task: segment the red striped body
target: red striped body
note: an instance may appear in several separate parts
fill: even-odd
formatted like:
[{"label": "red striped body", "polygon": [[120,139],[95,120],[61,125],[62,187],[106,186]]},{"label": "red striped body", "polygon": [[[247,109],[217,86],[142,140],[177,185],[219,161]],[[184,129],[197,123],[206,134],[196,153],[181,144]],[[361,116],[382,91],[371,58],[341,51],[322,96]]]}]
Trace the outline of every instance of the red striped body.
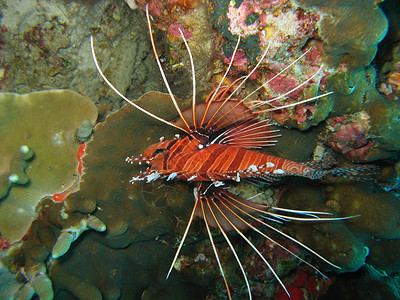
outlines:
[{"label": "red striped body", "polygon": [[186,137],[185,138],[160,142],[149,147],[145,152],[145,156],[151,166],[151,170],[158,172],[158,174],[164,177],[172,174],[172,178],[194,181],[234,180],[238,181],[242,178],[257,177],[272,180],[281,176],[292,175],[311,178],[315,170],[304,164],[250,150],[226,144],[213,144],[203,147],[197,140]]}]

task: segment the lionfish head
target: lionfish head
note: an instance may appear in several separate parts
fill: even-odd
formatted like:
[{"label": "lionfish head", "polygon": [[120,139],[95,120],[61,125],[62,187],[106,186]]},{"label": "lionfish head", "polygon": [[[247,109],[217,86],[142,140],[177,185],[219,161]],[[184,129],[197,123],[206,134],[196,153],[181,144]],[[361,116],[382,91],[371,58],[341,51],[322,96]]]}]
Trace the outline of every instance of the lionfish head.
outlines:
[{"label": "lionfish head", "polygon": [[153,144],[146,148],[143,155],[145,161],[152,161],[158,157],[161,157],[165,155],[169,150],[169,149],[176,140],[166,140],[160,139],[160,142]]}]

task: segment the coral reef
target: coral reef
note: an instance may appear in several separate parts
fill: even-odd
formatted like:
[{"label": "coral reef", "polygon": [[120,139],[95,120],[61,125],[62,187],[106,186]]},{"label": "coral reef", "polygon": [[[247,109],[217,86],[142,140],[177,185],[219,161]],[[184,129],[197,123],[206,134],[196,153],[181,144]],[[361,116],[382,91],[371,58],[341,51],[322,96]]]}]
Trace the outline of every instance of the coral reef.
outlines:
[{"label": "coral reef", "polygon": [[[232,57],[233,49],[236,43],[238,34],[242,37],[238,52],[234,58],[231,76],[237,76],[243,73],[249,73],[265,51],[265,56],[259,69],[252,76],[255,86],[264,86],[252,97],[271,101],[272,106],[282,102],[286,104],[318,95],[325,87],[317,85],[324,75],[320,70],[319,74],[315,74],[322,61],[322,53],[318,43],[312,42],[317,32],[317,26],[320,16],[313,10],[305,10],[288,1],[263,1],[255,3],[248,1],[239,1],[235,2],[227,1],[212,1],[211,21],[218,30],[223,40],[222,45],[224,50],[223,57],[227,65]],[[301,105],[293,109],[286,109],[274,114],[273,118],[283,125],[305,130],[321,122],[328,116],[333,104],[331,99],[327,97],[316,103]],[[305,58],[296,64],[296,66],[287,70],[282,74],[282,69],[292,63],[304,53]],[[282,98],[272,101],[275,96],[286,95],[287,101]],[[310,79],[309,83],[294,89],[307,79]]]},{"label": "coral reef", "polygon": [[[303,224],[292,224],[288,226],[293,229],[295,237],[303,242],[318,253],[329,259],[333,263],[341,267],[343,271],[354,271],[361,267],[365,262],[365,257],[369,254],[365,252],[363,243],[348,229],[344,222],[321,222],[323,223]],[[325,205],[325,201],[323,193],[320,189],[308,186],[300,187],[290,185],[289,189],[282,196],[279,201],[280,206],[294,209],[320,211],[326,211],[332,213],[336,212]]]},{"label": "coral reef", "polygon": [[[327,121],[327,129],[322,135],[322,140],[327,141],[335,149],[340,151],[350,158],[356,161],[370,161],[387,158],[393,156],[400,150],[399,127],[400,124],[398,118],[400,108],[397,102],[392,100],[387,99],[376,90],[376,70],[372,67],[368,66],[358,71],[350,71],[337,73],[327,78],[327,84],[335,91],[334,96],[334,106],[331,114],[339,116]],[[354,138],[358,139],[352,146],[346,142]]]},{"label": "coral reef", "polygon": [[[382,124],[386,129],[388,124],[396,121],[394,116],[389,115],[394,106],[384,102],[375,87],[375,75],[371,67],[363,68],[369,64],[375,56],[378,44],[386,34],[388,26],[387,19],[374,1],[348,1],[344,4],[333,1],[263,1],[255,3],[248,1],[221,1],[212,5],[211,20],[223,37],[224,54],[225,58],[230,58],[239,33],[243,38],[237,56],[234,61],[232,74],[249,73],[256,60],[268,46],[268,51],[259,70],[253,76],[257,86],[268,82],[257,96],[263,99],[270,99],[274,96],[288,93],[291,89],[311,76],[322,62],[327,62],[330,68],[324,67],[323,71],[307,85],[297,89],[295,93],[289,93],[285,104],[315,96],[326,90],[334,90],[334,94],[320,99],[315,103],[309,103],[273,114],[273,118],[281,124],[304,130],[316,125],[327,118],[330,113],[340,116],[344,114],[357,113],[363,109],[366,101],[382,104],[388,108],[380,110],[386,119],[373,124],[378,127]],[[397,151],[397,147],[392,148],[397,130],[393,129],[388,133],[382,134],[382,128],[372,128],[371,136],[389,136],[390,145],[386,145],[388,141],[373,141],[380,153],[369,156],[369,160],[388,157],[390,149]],[[304,51],[312,48],[306,55],[306,59],[297,63],[295,68],[289,70],[282,76],[273,77],[284,67],[288,65]],[[366,111],[371,115],[378,113],[372,108]],[[372,31],[368,28],[372,22],[376,25]],[[352,96],[344,101],[343,94]],[[391,75],[390,80],[395,81],[395,75]],[[357,14],[356,18],[348,17]],[[229,59],[224,60],[228,63]]]},{"label": "coral reef", "polygon": [[[292,299],[320,299],[319,297],[325,294],[328,288],[332,282],[332,280],[318,280],[318,277],[308,268],[302,267],[297,269],[296,273],[293,279],[288,288]],[[287,295],[283,289],[280,289],[276,295],[276,299],[281,300],[288,299]]]},{"label": "coral reef", "polygon": [[[95,127],[95,138],[87,144],[86,153],[83,159],[85,171],[80,184],[79,191],[68,195],[64,201],[56,203],[49,198],[44,199],[38,207],[40,218],[33,223],[23,243],[11,247],[4,261],[9,269],[27,274],[24,279],[26,283],[20,292],[26,287],[32,288],[31,279],[43,273],[42,268],[50,261],[48,274],[54,285],[54,297],[67,292],[81,299],[100,299],[101,295],[110,299],[117,299],[120,294],[138,298],[149,286],[165,285],[165,275],[174,252],[174,230],[177,225],[175,214],[186,220],[193,202],[192,195],[187,186],[175,183],[167,184],[160,182],[155,186],[143,184],[132,185],[128,182],[134,172],[140,171],[125,162],[125,156],[141,154],[149,142],[158,140],[160,135],[172,137],[174,133],[169,129],[163,129],[155,122],[130,106],[126,106],[117,113],[110,115],[105,122]],[[143,95],[142,105],[148,109],[164,107],[162,116],[170,118],[176,115],[167,95],[155,93]],[[101,235],[89,232],[84,239],[77,240],[81,233],[89,229],[104,231],[104,223],[107,227],[107,231]],[[63,256],[75,239],[76,249]],[[98,255],[110,264],[98,264]],[[98,272],[92,272],[95,265],[101,268]],[[178,229],[183,230],[184,224],[180,223]]]},{"label": "coral reef", "polygon": [[399,299],[400,297],[397,287],[398,283],[390,277],[385,276],[380,272],[374,269],[373,267],[366,265],[356,272],[342,275],[330,286],[326,294],[319,299],[326,300],[333,299],[338,297],[342,299],[354,299],[356,291],[357,299]]},{"label": "coral reef", "polygon": [[[148,144],[159,139],[160,135],[171,138],[175,131],[161,126],[129,105],[108,117],[105,123],[97,125],[93,139],[88,143],[83,161],[85,169],[78,191],[68,194],[63,202],[54,203],[49,197],[42,201],[39,207],[40,219],[33,222],[24,242],[11,247],[3,261],[11,271],[24,274],[22,292],[26,289],[44,296],[54,292],[55,297],[70,294],[81,299],[99,299],[103,296],[109,299],[158,295],[165,293],[171,299],[178,297],[186,300],[194,296],[189,291],[194,291],[201,300],[207,293],[225,295],[224,285],[216,282],[217,271],[212,250],[205,232],[197,228],[189,237],[175,268],[180,271],[165,282],[165,276],[193,205],[193,195],[188,184],[176,182],[157,182],[150,184],[139,182],[130,185],[128,180],[142,168],[124,163],[125,157],[141,153]],[[354,271],[364,265],[366,259],[380,256],[378,248],[370,247],[369,242],[376,238],[386,241],[397,239],[399,234],[393,231],[399,219],[399,202],[389,194],[379,190],[371,190],[370,184],[348,183],[339,183],[327,185],[324,190],[301,182],[298,186],[291,182],[279,198],[279,206],[290,208],[325,211],[342,215],[363,215],[350,220],[309,224],[294,224],[290,226],[297,238],[342,268],[342,272]],[[319,295],[329,285],[313,271],[299,269],[294,277],[292,270],[297,268],[299,261],[264,239],[250,234],[251,241],[267,256],[294,295],[301,294]],[[241,255],[250,280],[254,283],[254,294],[262,298],[279,296],[282,292],[277,284],[271,284],[272,274],[266,271],[264,264],[240,238],[232,238],[236,248]],[[152,92],[145,95],[137,102],[143,107],[152,111],[156,110],[162,117],[173,119],[176,114],[168,95]],[[229,247],[216,238],[224,265],[229,274],[229,282],[238,295],[246,295],[242,278],[233,271],[237,266]],[[302,249],[292,243],[281,239],[281,243],[303,258],[306,254]],[[41,275],[40,289],[31,281]],[[48,279],[42,274],[46,274],[53,284],[51,291]],[[377,203],[383,205],[381,210],[376,210]],[[98,264],[99,257],[107,263]],[[88,230],[83,239],[78,237]]]},{"label": "coral reef", "polygon": [[[263,52],[268,49],[260,67],[251,77],[256,87],[264,85],[252,98],[270,100],[283,94],[288,99],[279,98],[270,104],[288,103],[317,96],[327,90],[337,91],[337,85],[348,86],[360,69],[368,65],[375,56],[378,43],[386,33],[388,25],[385,16],[372,0],[358,5],[356,0],[337,5],[327,1],[262,1],[255,3],[248,1],[211,1],[210,17],[211,23],[218,29],[218,35],[213,34],[207,25],[204,8],[205,4],[201,2],[189,7],[173,2],[144,1],[137,1],[143,9],[146,3],[157,27],[165,32],[167,47],[161,47],[161,55],[170,63],[164,65],[167,70],[171,68],[186,77],[190,72],[190,64],[177,27],[182,29],[194,54],[195,67],[200,91],[210,89],[208,84],[219,80],[219,74],[230,62],[238,34],[242,37],[238,51],[233,59],[233,67],[227,79],[227,84],[240,75],[250,73]],[[273,118],[283,125],[305,130],[317,125],[326,119],[334,107],[341,107],[340,95],[335,94],[320,99],[314,103],[308,103],[273,114]],[[173,86],[181,98],[188,98],[188,87],[177,78],[172,78]],[[282,74],[279,72],[302,54],[306,56]],[[368,30],[366,19],[376,23],[374,31]],[[361,91],[353,95],[355,102],[362,102]],[[237,97],[244,97],[254,89],[244,90]],[[314,75],[315,77],[295,90],[291,90]],[[327,62],[330,68],[326,66],[315,75],[323,62]],[[360,10],[356,18],[349,18],[356,10]],[[335,81],[344,76],[346,81],[335,84]],[[211,68],[215,70],[213,74],[203,70]],[[375,89],[372,82],[369,89]],[[221,59],[225,63],[221,67]],[[167,10],[168,14],[160,13]],[[358,28],[353,31],[348,28]],[[217,50],[223,48],[223,53]]]},{"label": "coral reef", "polygon": [[368,137],[368,133],[370,128],[369,121],[369,115],[365,112],[361,112],[350,115],[346,115],[341,117],[334,117],[328,120],[329,126],[325,132],[321,136],[322,140],[332,148],[342,153],[351,160],[355,161],[358,160],[365,160],[373,144]]},{"label": "coral reef", "polygon": [[386,34],[388,29],[388,21],[381,9],[377,5],[374,0],[353,0],[349,1],[311,0],[297,0],[293,1],[304,8],[314,8],[323,16],[319,24],[319,34],[322,39],[324,51],[328,56],[330,64],[337,66],[342,63],[351,68],[358,69],[370,64],[376,54],[378,44]]},{"label": "coral reef", "polygon": [[[51,90],[22,95],[7,93],[0,93],[0,117],[2,121],[0,127],[0,138],[6,147],[0,147],[1,167],[0,171],[2,182],[1,188],[5,197],[0,200],[0,231],[4,238],[13,241],[21,239],[29,228],[31,221],[37,217],[35,207],[42,197],[61,192],[71,187],[78,176],[77,168],[78,164],[77,154],[81,144],[74,139],[75,132],[83,121],[88,119],[93,125],[97,120],[97,110],[94,104],[84,97],[74,92],[67,90]],[[10,182],[22,184],[26,183],[29,177],[29,186],[16,186],[7,193]],[[27,162],[33,155],[32,149],[36,155],[31,161]],[[28,162],[30,167],[25,169]]]},{"label": "coral reef", "polygon": [[0,293],[3,299],[13,299],[13,297],[14,291],[18,290],[21,284],[15,281],[15,275],[11,274],[0,261]]},{"label": "coral reef", "polygon": [[[394,270],[394,253],[400,250],[398,248],[400,235],[399,227],[400,217],[400,202],[397,198],[370,183],[359,183],[340,182],[326,185],[323,190],[302,184],[297,186],[292,184],[279,200],[280,206],[301,209],[308,209],[331,212],[347,216],[357,216],[342,223],[337,222],[327,223],[328,222],[309,224],[294,224],[290,225],[298,239],[303,241],[318,253],[322,255],[342,268],[341,272],[355,271],[367,262],[380,269]],[[390,242],[393,247],[382,247]]]},{"label": "coral reef", "polygon": [[[98,56],[108,78],[129,98],[135,98],[147,91],[161,89],[158,71],[147,39],[148,31],[142,11],[147,3],[154,22],[156,46],[173,91],[186,100],[191,97],[190,62],[178,29],[183,31],[193,52],[199,96],[216,86],[232,57],[238,33],[242,39],[224,84],[249,73],[268,47],[264,60],[237,97],[242,98],[268,81],[251,99],[272,100],[271,105],[289,104],[332,91],[331,95],[265,116],[274,118],[280,125],[300,130],[284,129],[277,147],[265,151],[298,161],[307,161],[311,156],[320,157],[326,150],[322,143],[347,156],[342,161],[373,161],[396,157],[400,149],[399,124],[397,47],[390,62],[381,72],[385,74],[378,93],[375,69],[369,65],[374,57],[378,44],[387,31],[387,20],[375,1],[282,0],[272,1],[128,1],[59,1],[55,8],[46,0],[37,0],[38,6],[23,0],[21,13],[13,4],[3,9],[0,24],[0,85],[3,90],[23,92],[51,87],[70,88],[90,97],[98,106],[103,119],[108,111],[120,108],[120,100],[97,78],[88,47],[89,34],[94,36]],[[0,164],[2,195],[8,194],[0,203],[0,248],[7,250],[1,260],[15,276],[0,280],[13,288],[21,286],[17,296],[29,298],[36,293],[40,298],[119,299],[203,299],[207,297],[226,297],[225,287],[220,280],[212,249],[200,221],[192,229],[177,263],[167,282],[165,276],[186,224],[193,202],[191,187],[188,183],[158,181],[150,184],[136,183],[130,186],[129,179],[144,168],[124,164],[125,157],[142,153],[145,147],[162,137],[171,138],[176,133],[129,107],[123,108],[94,129],[94,139],[85,145],[72,141],[74,137],[86,142],[96,118],[81,115],[85,110],[63,102],[57,106],[68,105],[67,117],[79,116],[68,135],[73,146],[65,153],[50,147],[54,141],[32,143],[34,134],[19,138],[13,149],[7,149],[6,162]],[[384,191],[372,184],[345,181],[318,183],[289,179],[262,193],[283,207],[310,210],[321,210],[339,215],[356,217],[340,222],[284,225],[281,230],[294,233],[299,240],[342,268],[341,272],[355,272],[348,275],[328,274],[330,279],[326,280],[269,242],[250,233],[249,239],[269,257],[293,297],[318,297],[328,289],[328,298],[338,286],[347,296],[346,278],[357,277],[352,283],[382,286],[378,295],[398,296],[392,287],[383,283],[392,280],[378,275],[372,268],[379,269],[382,274],[396,274],[399,270],[399,200],[392,195],[399,192],[399,166],[387,159],[381,179],[393,194]],[[247,271],[255,297],[285,299],[286,295],[247,244],[232,234],[232,239]],[[215,238],[233,290],[238,297],[246,297],[246,291],[232,252],[217,234]],[[166,95],[147,93],[137,103],[170,121],[177,115]],[[63,118],[34,107],[38,119],[29,124],[47,125],[39,131],[55,130]],[[30,201],[26,206],[8,207],[8,202],[17,191],[24,192],[16,200]],[[309,254],[287,240],[281,242],[301,257],[309,261]],[[26,144],[35,154],[34,158],[22,157],[19,148]],[[9,243],[25,235],[30,220],[39,214],[20,243]],[[29,186],[10,186],[10,178],[23,184],[29,178]],[[302,55],[301,59],[281,74],[283,69]],[[14,217],[23,210],[31,212],[28,216]],[[320,261],[322,271],[333,269]],[[0,294],[11,293],[0,285]],[[297,90],[293,88],[315,76]],[[1,227],[3,220],[13,228]],[[249,187],[242,195],[254,193]],[[34,212],[34,206],[44,196],[41,202]],[[48,169],[38,172],[38,165]],[[72,180],[81,177],[80,185]],[[22,219],[24,226],[13,222]]]},{"label": "coral reef", "polygon": [[391,52],[391,56],[389,60],[384,63],[380,71],[381,74],[385,74],[383,80],[381,78],[381,83],[379,89],[383,96],[389,100],[398,100],[400,95],[400,42],[393,45]]},{"label": "coral reef", "polygon": [[8,190],[14,185],[23,185],[28,183],[29,179],[25,172],[28,165],[28,161],[31,160],[35,153],[26,145],[22,145],[15,154],[14,154],[10,160],[9,167],[8,169],[4,168],[0,175],[0,200],[8,194]]}]

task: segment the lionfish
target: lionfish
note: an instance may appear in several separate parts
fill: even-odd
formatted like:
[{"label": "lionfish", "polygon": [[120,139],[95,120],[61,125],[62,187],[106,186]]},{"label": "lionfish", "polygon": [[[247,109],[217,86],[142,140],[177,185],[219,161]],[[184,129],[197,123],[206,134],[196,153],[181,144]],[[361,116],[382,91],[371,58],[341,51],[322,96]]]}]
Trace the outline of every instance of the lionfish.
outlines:
[{"label": "lionfish", "polygon": [[[285,97],[310,82],[322,68],[305,81],[289,91],[268,101],[255,100],[245,101],[252,95],[300,60],[307,52],[303,54],[245,98],[240,100],[234,99],[233,96],[260,65],[268,51],[268,47],[250,73],[246,76],[238,79],[228,86],[221,86],[231,68],[240,40],[239,36],[228,67],[217,88],[212,91],[204,103],[196,104],[196,90],[195,69],[190,48],[181,30],[181,35],[186,47],[191,65],[193,88],[192,105],[190,109],[183,111],[179,108],[178,103],[170,88],[164,72],[155,46],[149,12],[146,5],[146,14],[152,47],[158,67],[173,104],[180,118],[171,122],[161,118],[142,108],[127,98],[112,85],[100,69],[94,50],[93,36],[91,39],[91,49],[96,68],[103,79],[118,95],[131,105],[155,119],[183,132],[187,135],[182,138],[177,135],[172,141],[161,138],[159,142],[148,147],[142,156],[125,158],[128,163],[143,162],[151,166],[129,181],[132,183],[143,180],[149,182],[159,179],[171,180],[176,179],[195,183],[194,193],[195,203],[188,222],[166,278],[170,275],[195,217],[199,217],[203,219],[221,275],[224,281],[229,299],[232,297],[229,287],[211,231],[210,227],[218,228],[231,249],[245,280],[249,298],[252,299],[251,288],[244,268],[227,232],[234,231],[249,244],[264,262],[290,298],[289,292],[268,261],[242,232],[247,229],[251,229],[277,245],[324,276],[318,269],[251,224],[254,221],[283,236],[305,249],[336,269],[341,269],[299,241],[268,223],[270,221],[281,223],[292,220],[303,221],[328,221],[349,219],[356,216],[342,217],[330,217],[330,212],[304,211],[275,207],[254,202],[231,192],[224,187],[226,181],[259,180],[266,182],[276,181],[285,176],[297,176],[313,179],[320,179],[328,175],[351,175],[360,170],[365,170],[365,167],[328,168],[332,165],[328,163],[300,163],[254,151],[249,149],[270,146],[276,142],[275,138],[279,136],[276,130],[271,130],[271,121],[257,119],[260,113],[282,109],[318,99],[333,93],[330,92],[291,104],[275,106],[270,103]],[[266,109],[258,108],[268,104],[272,107]]]}]

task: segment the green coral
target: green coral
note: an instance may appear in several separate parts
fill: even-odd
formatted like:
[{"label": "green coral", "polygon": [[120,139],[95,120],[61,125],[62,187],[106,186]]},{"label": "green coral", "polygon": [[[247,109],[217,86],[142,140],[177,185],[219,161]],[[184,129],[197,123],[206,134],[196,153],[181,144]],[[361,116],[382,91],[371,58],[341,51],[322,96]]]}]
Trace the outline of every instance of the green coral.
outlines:
[{"label": "green coral", "polygon": [[9,189],[14,185],[23,185],[28,183],[29,179],[26,173],[25,174],[25,170],[28,166],[28,162],[33,158],[34,154],[33,150],[26,145],[22,145],[19,149],[15,155],[11,158],[9,170],[8,172],[4,172],[0,176],[0,200],[7,195]]},{"label": "green coral", "polygon": [[[8,193],[4,192],[11,181],[3,182],[10,177],[16,183],[24,184],[29,181],[29,185],[16,186],[9,191],[7,196],[0,201],[0,231],[4,237],[12,241],[20,239],[26,232],[32,219],[36,218],[35,207],[42,197],[62,192],[72,186],[78,176],[77,169],[78,162],[77,155],[80,144],[74,138],[74,133],[84,119],[89,119],[93,125],[97,118],[97,110],[94,104],[84,97],[70,90],[52,90],[21,95],[10,93],[0,93],[0,138],[4,146],[0,147],[0,172],[2,180],[2,196]],[[33,154],[31,149],[35,150],[35,158],[29,161]]]},{"label": "green coral", "polygon": [[[367,262],[372,263],[378,262],[377,267],[384,269],[393,270],[392,260],[388,259],[389,255],[393,257],[390,253],[399,251],[400,225],[400,203],[397,198],[370,183],[343,182],[327,185],[321,189],[316,188],[306,184],[296,185],[291,185],[289,190],[283,195],[279,202],[279,206],[295,209],[305,210],[324,211],[343,216],[355,216],[353,218],[339,222],[327,222],[308,224],[295,224],[289,225],[296,237],[325,258],[341,267],[341,272],[355,271]],[[389,248],[384,249],[378,245],[390,242],[397,249]],[[395,259],[398,266],[399,260]]]},{"label": "green coral", "polygon": [[324,50],[328,57],[329,63],[335,66],[344,63],[354,69],[358,69],[370,64],[376,54],[378,44],[386,34],[388,29],[388,22],[386,17],[382,11],[373,0],[353,0],[349,1],[325,0],[296,0],[295,2],[299,5],[306,8],[316,8],[323,16],[320,22],[319,29],[319,34],[322,38],[323,42]]},{"label": "green coral", "polygon": [[369,123],[371,127],[369,130],[367,138],[371,139],[375,146],[369,150],[365,160],[368,161],[387,158],[396,154],[400,149],[400,107],[396,101],[389,100],[383,97],[376,89],[376,70],[371,65],[356,71],[352,70],[345,72],[341,72],[328,76],[327,83],[330,89],[335,91],[331,96],[334,101],[334,106],[332,110],[332,115],[347,115],[356,113],[360,111],[365,111],[369,117]]}]

